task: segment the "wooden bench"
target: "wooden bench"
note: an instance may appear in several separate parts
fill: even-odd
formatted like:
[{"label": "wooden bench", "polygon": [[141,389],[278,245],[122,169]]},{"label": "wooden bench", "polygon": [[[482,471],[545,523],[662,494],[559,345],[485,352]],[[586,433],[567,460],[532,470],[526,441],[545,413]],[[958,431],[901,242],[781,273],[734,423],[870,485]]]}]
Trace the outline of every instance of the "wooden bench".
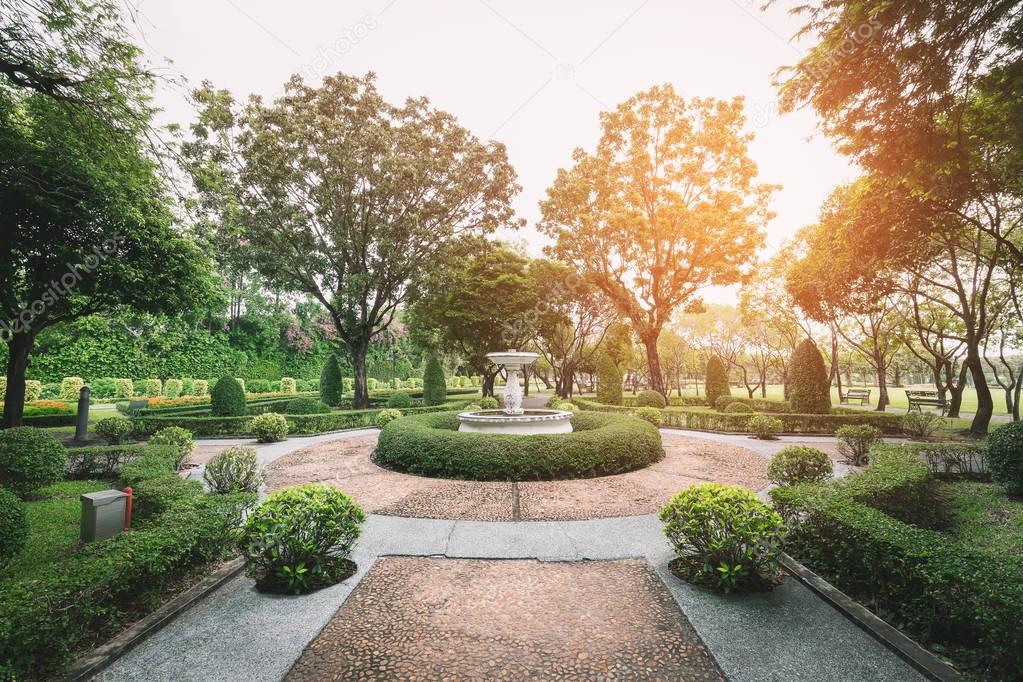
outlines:
[{"label": "wooden bench", "polygon": [[936,407],[940,409],[941,416],[945,416],[949,406],[948,400],[939,396],[938,391],[922,390],[906,390],[908,405],[907,414],[915,409],[922,414],[923,407]]},{"label": "wooden bench", "polygon": [[847,390],[844,394],[840,393],[840,404],[851,404],[851,401],[858,400],[861,405],[870,405],[870,399],[871,389],[862,389],[852,388]]}]

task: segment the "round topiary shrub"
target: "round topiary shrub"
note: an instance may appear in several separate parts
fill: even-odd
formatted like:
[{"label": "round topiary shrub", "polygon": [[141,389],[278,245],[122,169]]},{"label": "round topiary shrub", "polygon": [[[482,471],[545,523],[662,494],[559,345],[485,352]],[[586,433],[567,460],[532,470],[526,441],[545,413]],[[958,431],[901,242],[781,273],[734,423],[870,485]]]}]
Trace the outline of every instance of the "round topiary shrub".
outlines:
[{"label": "round topiary shrub", "polygon": [[723,411],[730,414],[744,414],[753,413],[754,411],[751,406],[748,405],[741,401],[739,401],[732,399],[726,406]]},{"label": "round topiary shrub", "polygon": [[686,581],[702,584],[724,592],[769,587],[784,530],[783,518],[758,499],[754,493],[741,487],[714,483],[701,483],[678,492],[660,512],[665,534],[678,556],[670,565],[671,570]]},{"label": "round topiary shrub", "polygon": [[110,444],[115,445],[121,444],[131,433],[133,429],[133,425],[130,419],[122,416],[114,416],[97,421],[94,427],[95,432]]},{"label": "round topiary shrub", "polygon": [[4,567],[12,561],[20,551],[28,535],[29,529],[24,504],[13,492],[0,487],[0,568]]},{"label": "round topiary shrub", "polygon": [[706,397],[708,404],[716,406],[718,398],[722,396],[730,396],[730,388],[727,369],[724,362],[716,354],[708,360],[706,368],[705,389]]},{"label": "round topiary shrub", "polygon": [[755,414],[747,421],[747,429],[757,438],[767,440],[773,439],[783,430],[783,423],[780,419],[764,414]]},{"label": "round topiary shrub", "polygon": [[289,426],[286,418],[282,415],[277,413],[269,412],[254,416],[251,423],[251,429],[254,435],[260,443],[270,443],[282,441],[286,438],[289,430]]},{"label": "round topiary shrub", "polygon": [[808,338],[802,341],[793,352],[790,362],[788,390],[788,398],[793,412],[797,414],[828,414],[831,410],[830,382],[829,375],[822,356],[816,344]]},{"label": "round topiary shrub", "polygon": [[656,407],[648,406],[638,407],[633,413],[636,417],[648,422],[656,427],[661,425],[663,418],[662,411]]},{"label": "round topiary shrub", "polygon": [[376,426],[382,428],[391,422],[402,417],[402,411],[395,409],[384,409],[377,414],[375,420]]},{"label": "round topiary shrub", "polygon": [[0,430],[0,485],[22,498],[39,488],[57,482],[64,477],[67,465],[67,453],[65,447],[51,434],[43,430],[32,427],[23,426]]},{"label": "round topiary shrub", "polygon": [[217,455],[206,464],[203,477],[205,482],[212,492],[220,494],[247,493],[257,493],[264,479],[264,473],[258,462],[257,452],[253,447],[235,446]]},{"label": "round topiary shrub", "polygon": [[735,402],[742,402],[741,399],[734,398],[730,395],[719,395],[712,404],[715,410],[722,412],[726,411],[728,406]]},{"label": "round topiary shrub", "polygon": [[663,395],[656,391],[650,390],[643,390],[636,396],[635,403],[637,407],[651,407],[659,409],[664,409],[667,403]]},{"label": "round topiary shrub", "polygon": [[412,405],[412,400],[410,394],[403,392],[394,392],[388,398],[387,403],[387,407],[391,408],[404,409],[410,408]]},{"label": "round topiary shrub", "polygon": [[183,458],[192,452],[195,447],[191,432],[181,427],[172,426],[170,427],[165,427],[155,432],[148,440],[148,444],[153,445],[165,445],[177,447],[181,452]]},{"label": "round topiary shrub", "polygon": [[365,520],[365,513],[348,495],[330,486],[319,484],[310,484],[275,492],[250,515],[243,526],[240,545],[245,556],[247,574],[255,578],[258,589],[269,592],[301,594],[336,583],[354,574],[356,567],[349,557]]},{"label": "round topiary shrub", "polygon": [[314,398],[308,397],[301,397],[290,400],[285,407],[285,413],[293,415],[327,414],[331,412],[330,406]]},{"label": "round topiary shrub", "polygon": [[243,388],[233,376],[227,375],[218,380],[211,393],[211,412],[213,416],[244,416],[246,412],[246,400]]},{"label": "round topiary shrub", "polygon": [[444,370],[439,357],[434,353],[428,359],[424,373],[424,383],[423,394],[424,404],[428,406],[443,404],[446,400],[447,394],[447,388]]},{"label": "round topiary shrub", "polygon": [[321,372],[319,383],[320,400],[327,405],[334,407],[340,405],[342,398],[342,388],[343,384],[341,372],[339,364],[335,355],[331,354],[327,359]]},{"label": "round topiary shrub", "polygon": [[620,370],[612,358],[604,353],[600,353],[596,363],[597,377],[596,398],[599,403],[610,405],[622,405],[622,393],[623,377]]},{"label": "round topiary shrub", "polygon": [[987,464],[993,480],[1003,485],[1009,494],[1018,495],[1023,495],[1023,422],[1012,422],[996,429],[989,435],[987,443]]},{"label": "round topiary shrub", "polygon": [[833,466],[827,454],[817,449],[805,446],[793,445],[784,448],[772,456],[767,471],[768,479],[773,483],[780,486],[791,486],[807,482],[817,482],[829,479],[833,473]]},{"label": "round topiary shrub", "polygon": [[482,410],[495,410],[500,408],[500,403],[495,397],[491,396],[484,396],[480,398],[479,403]]},{"label": "round topiary shrub", "polygon": [[456,413],[448,412],[406,416],[392,422],[381,430],[374,459],[383,466],[418,475],[484,481],[550,480],[593,477],[627,472],[647,466],[663,457],[660,432],[650,424],[630,415],[583,411],[572,415],[573,432],[564,434],[514,435],[460,432]]}]

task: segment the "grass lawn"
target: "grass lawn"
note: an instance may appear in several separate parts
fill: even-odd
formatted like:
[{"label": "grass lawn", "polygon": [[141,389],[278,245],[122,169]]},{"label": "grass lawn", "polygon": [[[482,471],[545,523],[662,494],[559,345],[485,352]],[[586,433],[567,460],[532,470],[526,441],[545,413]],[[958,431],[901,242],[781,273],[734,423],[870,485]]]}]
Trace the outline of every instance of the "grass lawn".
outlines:
[{"label": "grass lawn", "polygon": [[7,567],[0,571],[0,580],[30,576],[40,568],[77,550],[79,543],[81,509],[80,494],[112,488],[110,482],[94,480],[61,482],[39,490],[34,500],[26,502],[26,513],[29,524],[29,535],[22,550]]},{"label": "grass lawn", "polygon": [[1000,560],[1023,561],[1023,499],[1008,497],[999,485],[988,483],[966,481],[959,481],[943,484],[942,490],[948,497],[954,512],[954,523],[950,532],[955,538]]}]

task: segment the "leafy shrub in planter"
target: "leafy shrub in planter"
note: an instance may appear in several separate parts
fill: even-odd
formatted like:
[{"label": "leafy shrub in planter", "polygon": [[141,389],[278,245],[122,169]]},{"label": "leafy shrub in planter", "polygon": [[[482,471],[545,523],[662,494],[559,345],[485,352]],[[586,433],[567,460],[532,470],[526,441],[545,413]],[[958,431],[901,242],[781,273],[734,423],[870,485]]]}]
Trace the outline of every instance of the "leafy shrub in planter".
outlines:
[{"label": "leafy shrub in planter", "polygon": [[662,423],[663,417],[661,409],[650,406],[643,406],[636,409],[634,413],[636,417],[648,422],[656,427]]},{"label": "leafy shrub in planter", "polygon": [[831,409],[830,385],[829,374],[817,345],[807,337],[795,349],[790,360],[789,381],[789,393],[788,398],[793,412],[800,414],[829,414]]},{"label": "leafy shrub in planter", "polygon": [[479,403],[482,410],[494,410],[500,408],[500,403],[495,397],[491,396],[484,396],[480,398]]},{"label": "leafy shrub in planter", "polygon": [[993,479],[1004,486],[1009,493],[1015,495],[1023,495],[1023,422],[1013,422],[995,429],[988,438],[987,459],[988,467]]},{"label": "leafy shrub in planter", "polygon": [[288,423],[286,419],[283,415],[271,412],[255,415],[252,420],[251,429],[259,442],[264,443],[271,443],[284,440],[287,436],[289,429]]},{"label": "leafy shrub in planter", "polygon": [[678,557],[670,564],[673,571],[685,580],[726,592],[768,586],[784,532],[783,518],[758,499],[754,493],[741,487],[712,483],[701,483],[678,492],[660,512],[660,518],[664,525],[664,532]]},{"label": "leafy shrub in planter", "polygon": [[783,423],[780,419],[764,414],[755,414],[748,419],[747,426],[748,430],[757,438],[767,440],[772,439],[783,430]]},{"label": "leafy shrub in planter", "polygon": [[211,415],[216,416],[241,416],[246,414],[246,401],[243,388],[232,376],[224,376],[218,380],[211,393]]},{"label": "leafy shrub in planter", "polygon": [[20,497],[24,497],[40,487],[54,483],[63,478],[67,463],[67,453],[65,448],[51,433],[32,427],[22,426],[0,430],[0,487],[6,488]]},{"label": "leafy shrub in planter", "polygon": [[412,400],[409,394],[404,392],[399,391],[391,394],[388,398],[387,403],[387,407],[391,408],[406,409],[412,406]]},{"label": "leafy shrub in planter", "polygon": [[622,391],[623,377],[620,370],[612,358],[605,353],[600,353],[596,363],[597,376],[596,397],[598,402],[608,405],[622,405]]},{"label": "leafy shrub in planter", "polygon": [[122,416],[116,416],[99,420],[95,425],[94,429],[96,433],[106,440],[109,444],[114,445],[120,444],[131,434],[133,425],[130,419]]},{"label": "leafy shrub in planter", "polygon": [[924,439],[930,437],[936,430],[941,423],[942,419],[939,415],[929,412],[910,412],[903,416],[902,421],[902,428],[905,433],[911,437]]},{"label": "leafy shrub in planter", "polygon": [[327,414],[331,412],[331,407],[314,398],[308,397],[300,397],[289,401],[285,409],[285,414]]},{"label": "leafy shrub in planter", "polygon": [[160,379],[150,378],[151,379],[144,379],[142,388],[144,397],[156,397],[162,395],[162,383]]},{"label": "leafy shrub in planter", "polygon": [[715,355],[708,360],[706,368],[705,389],[705,393],[708,404],[716,406],[716,402],[720,396],[730,396],[730,385],[728,379],[727,368],[719,356]]},{"label": "leafy shrub in planter", "polygon": [[209,386],[208,381],[197,379],[193,381],[192,388],[192,395],[195,397],[206,397],[209,393]]},{"label": "leafy shrub in planter", "polygon": [[436,354],[432,354],[428,359],[424,373],[424,383],[423,394],[424,404],[428,406],[441,404],[446,401],[447,393],[447,389],[444,370],[441,364],[440,358]]},{"label": "leafy shrub in planter", "polygon": [[750,414],[754,412],[752,407],[741,401],[732,399],[727,405],[723,411],[729,414]]},{"label": "leafy shrub in planter", "polygon": [[654,390],[644,390],[639,393],[636,398],[635,403],[636,407],[652,407],[660,410],[666,408],[666,402],[663,395]]},{"label": "leafy shrub in planter", "polygon": [[331,354],[327,359],[321,372],[319,386],[320,400],[324,403],[333,407],[337,406],[341,403],[342,395],[342,378],[339,364],[335,355]]},{"label": "leafy shrub in planter", "polygon": [[275,492],[250,515],[243,526],[240,545],[245,556],[247,574],[256,579],[257,588],[265,591],[301,594],[338,582],[354,573],[354,565],[348,560],[365,520],[365,513],[348,495],[330,486],[319,484],[311,484]]},{"label": "leafy shrub in planter", "polygon": [[163,396],[170,398],[177,398],[182,394],[183,386],[182,381],[178,379],[167,379],[163,388]]},{"label": "leafy shrub in planter", "polygon": [[297,392],[297,383],[295,379],[291,377],[282,377],[280,381],[279,392],[287,394],[292,394]]},{"label": "leafy shrub in planter", "polygon": [[64,377],[61,383],[60,392],[60,398],[64,400],[73,401],[79,400],[80,390],[85,384],[84,380],[80,377]]},{"label": "leafy shrub in planter", "polygon": [[402,411],[395,409],[383,409],[377,415],[375,421],[377,426],[382,428],[391,422],[402,417]]},{"label": "leafy shrub in planter", "polygon": [[115,379],[115,397],[119,399],[130,400],[134,395],[134,383],[131,379],[123,378]]},{"label": "leafy shrub in planter", "polygon": [[817,449],[804,446],[793,445],[784,448],[772,456],[767,471],[768,479],[773,483],[780,486],[790,486],[807,482],[818,482],[831,478],[833,471],[833,466],[827,454]]},{"label": "leafy shrub in planter", "polygon": [[195,447],[191,432],[181,427],[170,426],[160,429],[149,438],[148,445],[163,445],[172,446],[180,449],[184,457],[191,453]]},{"label": "leafy shrub in planter", "polygon": [[257,492],[264,479],[264,473],[258,462],[257,454],[255,448],[240,446],[235,446],[216,456],[206,465],[204,473],[204,480],[212,492],[220,494],[226,494],[246,492],[251,493]]},{"label": "leafy shrub in planter", "polygon": [[270,382],[263,379],[254,379],[248,382],[248,391],[252,393],[266,393],[270,392]]},{"label": "leafy shrub in planter", "polygon": [[6,566],[20,551],[28,535],[29,529],[24,504],[13,492],[0,487],[0,568]]},{"label": "leafy shrub in planter", "polygon": [[881,441],[881,431],[870,425],[847,425],[837,428],[836,433],[839,453],[847,464],[858,466],[865,466],[869,461],[869,452],[872,446]]},{"label": "leafy shrub in planter", "polygon": [[35,380],[26,380],[25,385],[25,398],[26,402],[33,401],[40,399],[42,395],[43,386],[42,382]]}]

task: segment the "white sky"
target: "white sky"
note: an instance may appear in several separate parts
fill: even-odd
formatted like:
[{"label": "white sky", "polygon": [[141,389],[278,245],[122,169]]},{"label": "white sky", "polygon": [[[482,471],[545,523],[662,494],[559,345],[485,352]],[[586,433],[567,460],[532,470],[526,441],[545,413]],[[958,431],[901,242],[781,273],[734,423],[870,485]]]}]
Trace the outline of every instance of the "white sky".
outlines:
[{"label": "white sky", "polygon": [[[853,169],[816,130],[815,118],[809,111],[778,117],[771,76],[775,69],[798,60],[802,50],[787,41],[798,26],[782,6],[761,13],[761,0],[625,0],[621,2],[572,0],[448,0],[429,2],[410,0],[356,0],[345,2],[310,0],[140,0],[141,43],[152,62],[171,61],[170,69],[194,86],[205,78],[243,98],[253,92],[272,97],[293,72],[315,83],[327,72],[378,73],[377,88],[392,102],[426,94],[435,106],[450,112],[479,137],[503,140],[523,189],[514,204],[530,226],[516,236],[537,256],[546,240],[532,228],[539,215],[537,205],[558,168],[568,165],[573,147],[593,148],[599,136],[598,113],[653,85],[670,81],[682,96],[745,97],[750,126],[757,135],[750,152],[760,168],[761,180],[784,185],[774,198],[775,219],[768,227],[768,251],[816,217],[818,205],[835,185],[853,177]],[[188,123],[194,115],[181,89],[163,86],[156,96],[166,122]],[[707,291],[707,301],[734,303],[733,288]]]}]

